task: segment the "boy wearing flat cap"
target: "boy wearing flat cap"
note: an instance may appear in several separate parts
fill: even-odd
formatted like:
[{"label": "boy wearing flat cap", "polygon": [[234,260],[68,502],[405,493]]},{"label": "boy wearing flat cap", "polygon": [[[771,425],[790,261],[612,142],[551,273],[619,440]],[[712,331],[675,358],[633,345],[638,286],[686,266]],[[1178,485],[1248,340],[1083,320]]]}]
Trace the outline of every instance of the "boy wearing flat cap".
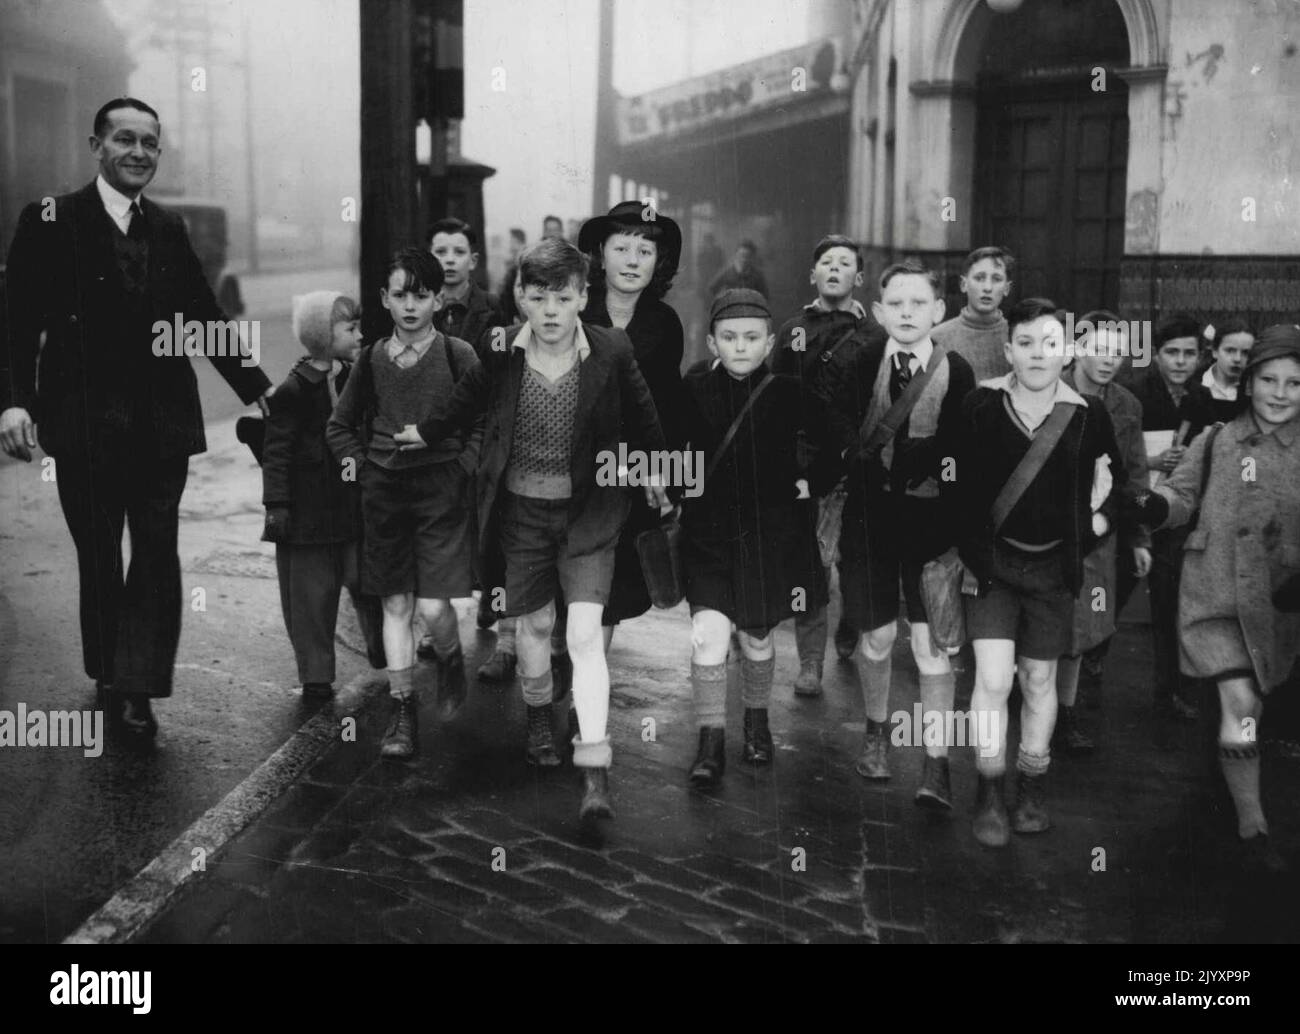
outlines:
[{"label": "boy wearing flat cap", "polygon": [[775,342],[767,300],[753,289],[730,289],[716,296],[711,307],[708,346],[716,361],[699,363],[686,375],[686,424],[689,448],[704,453],[705,474],[700,495],[682,500],[682,558],[692,619],[691,684],[700,744],[689,778],[697,786],[715,785],[725,769],[726,660],[733,627],[739,640],[744,724],[743,760],[755,766],[771,764],[774,750],[767,717],[775,662],[771,630],[784,619],[826,604],[825,576],[811,531],[815,493],[830,486],[810,484],[796,447],[802,420],[797,380],[771,373],[766,362]]}]

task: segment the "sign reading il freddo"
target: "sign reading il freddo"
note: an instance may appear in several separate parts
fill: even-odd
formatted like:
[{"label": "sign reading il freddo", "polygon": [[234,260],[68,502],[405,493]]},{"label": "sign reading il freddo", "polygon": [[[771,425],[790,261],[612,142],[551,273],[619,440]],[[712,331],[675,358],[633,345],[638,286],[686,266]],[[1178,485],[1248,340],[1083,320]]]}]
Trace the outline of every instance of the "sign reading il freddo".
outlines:
[{"label": "sign reading il freddo", "polygon": [[845,92],[849,81],[844,73],[837,39],[820,39],[714,73],[677,83],[634,97],[619,98],[619,143],[624,146],[650,139],[673,136],[704,126],[738,118],[805,96],[829,92]]}]

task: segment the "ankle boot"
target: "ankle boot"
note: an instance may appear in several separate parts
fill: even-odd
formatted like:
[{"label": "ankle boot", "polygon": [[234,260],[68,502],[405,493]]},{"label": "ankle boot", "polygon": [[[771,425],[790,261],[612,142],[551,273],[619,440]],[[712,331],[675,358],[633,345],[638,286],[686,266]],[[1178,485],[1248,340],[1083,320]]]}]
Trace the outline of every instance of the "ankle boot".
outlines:
[{"label": "ankle boot", "polygon": [[1073,756],[1083,756],[1095,752],[1095,742],[1082,730],[1076,706],[1061,706],[1058,712],[1055,739],[1066,754]]},{"label": "ankle boot", "polygon": [[952,805],[950,785],[949,762],[947,757],[932,757],[927,755],[924,761],[922,779],[913,801],[919,806],[933,810],[946,811],[951,810]]},{"label": "ankle boot", "polygon": [[744,740],[743,749],[743,758],[747,763],[757,766],[767,765],[772,762],[774,747],[768,724],[768,710],[764,708],[746,708],[744,712],[743,727]]},{"label": "ankle boot", "polygon": [[692,784],[698,786],[711,786],[718,782],[725,770],[725,733],[722,727],[705,726],[700,728],[698,752],[689,774],[689,779]]},{"label": "ankle boot", "polygon": [[528,763],[541,767],[557,767],[561,761],[555,750],[552,731],[553,705],[549,703],[541,706],[527,705],[527,747],[526,751]]},{"label": "ankle boot", "polygon": [[418,699],[412,695],[395,701],[391,720],[381,744],[381,757],[393,759],[407,759],[413,757],[418,749]]},{"label": "ankle boot", "polygon": [[582,768],[584,790],[579,812],[580,821],[588,821],[599,818],[613,819],[613,814],[609,791],[608,768]]},{"label": "ankle boot", "polygon": [[467,686],[463,652],[459,645],[446,660],[439,658],[436,663],[438,683],[436,708],[439,719],[445,721],[454,716],[465,702]]},{"label": "ankle boot", "polygon": [[800,671],[794,682],[793,687],[795,695],[805,697],[820,697],[823,692],[822,682],[823,668],[822,662],[815,660],[806,660],[801,662]]},{"label": "ankle boot", "polygon": [[1045,803],[1046,774],[1032,776],[1023,771],[1018,771],[1017,800],[1011,814],[1012,829],[1017,833],[1028,834],[1043,832],[1050,828],[1050,822]]},{"label": "ankle boot", "polygon": [[861,752],[854,766],[859,775],[869,780],[878,781],[888,780],[890,776],[888,764],[889,742],[886,723],[876,723],[868,718],[866,726]]},{"label": "ankle boot", "polygon": [[972,830],[976,840],[985,846],[996,847],[1005,846],[1009,840],[1009,821],[1003,797],[1003,776],[989,777],[980,774],[979,779],[975,812],[972,823]]}]

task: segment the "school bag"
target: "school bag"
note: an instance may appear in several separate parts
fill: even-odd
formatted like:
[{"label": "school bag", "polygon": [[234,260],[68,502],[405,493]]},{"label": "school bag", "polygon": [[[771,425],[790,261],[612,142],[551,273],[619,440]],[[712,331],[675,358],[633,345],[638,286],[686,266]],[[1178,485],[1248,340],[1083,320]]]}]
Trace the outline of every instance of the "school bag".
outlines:
[{"label": "school bag", "polygon": [[[657,609],[670,609],[678,605],[685,596],[685,576],[680,547],[680,507],[674,507],[656,526],[636,535],[635,545],[652,603]],[[776,378],[770,374],[753,391],[732,422],[706,470],[700,485],[701,492],[735,438],[742,423],[762,393]]]},{"label": "school bag", "polygon": [[[973,594],[974,579],[960,559],[958,549],[954,547],[923,565],[921,580],[921,593],[928,620],[932,645],[939,650],[954,650],[965,644],[966,635],[963,593]],[[991,511],[995,536],[1028,487],[1037,476],[1061,439],[1073,415],[1073,406],[1058,403],[1035,435],[1030,446],[995,499]]]}]

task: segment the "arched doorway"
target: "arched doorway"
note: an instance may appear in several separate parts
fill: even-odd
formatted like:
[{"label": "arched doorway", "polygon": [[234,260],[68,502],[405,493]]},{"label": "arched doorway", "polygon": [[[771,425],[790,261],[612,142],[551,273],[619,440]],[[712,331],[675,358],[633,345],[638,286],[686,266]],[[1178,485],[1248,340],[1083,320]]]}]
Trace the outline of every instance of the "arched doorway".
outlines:
[{"label": "arched doorway", "polygon": [[1112,0],[1035,0],[1013,13],[991,18],[984,40],[977,73],[973,245],[996,244],[1010,248],[1018,258],[1017,296],[1044,295],[1075,311],[1118,306],[1120,268],[1124,250],[1128,125],[1128,87],[1116,72],[1130,65],[1129,35],[1120,6]]}]

